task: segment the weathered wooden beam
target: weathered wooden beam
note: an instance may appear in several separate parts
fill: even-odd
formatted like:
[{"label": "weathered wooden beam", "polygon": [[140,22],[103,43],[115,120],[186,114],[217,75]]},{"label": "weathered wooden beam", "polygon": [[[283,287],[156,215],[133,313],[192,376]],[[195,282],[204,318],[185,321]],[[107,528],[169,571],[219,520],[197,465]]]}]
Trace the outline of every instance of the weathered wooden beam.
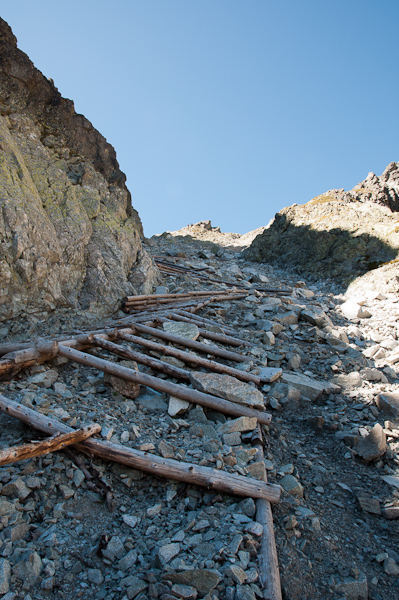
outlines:
[{"label": "weathered wooden beam", "polygon": [[26,460],[39,456],[44,456],[54,451],[61,450],[70,445],[84,441],[93,435],[101,431],[101,426],[98,424],[93,424],[81,429],[61,434],[56,434],[49,438],[44,440],[6,448],[0,450],[0,466],[2,466],[22,460]]},{"label": "weathered wooden beam", "polygon": [[[235,335],[228,335],[225,333],[216,333],[208,330],[207,327],[209,325],[199,322],[195,322],[195,317],[191,319],[178,314],[174,312],[167,313],[167,318],[178,321],[191,323],[195,324],[199,327],[200,335],[205,338],[211,339],[227,345],[231,345],[236,347],[245,346],[249,346],[253,347],[256,345],[251,342],[247,340],[240,338]],[[160,319],[165,317],[160,317]]]},{"label": "weathered wooden beam", "polygon": [[242,381],[255,383],[255,385],[259,385],[261,381],[260,378],[250,373],[216,362],[176,348],[172,346],[166,346],[150,340],[133,335],[124,331],[118,331],[118,337],[126,341],[140,345],[149,349],[169,355],[190,364],[199,366],[218,373],[228,374]]},{"label": "weathered wooden beam", "polygon": [[[138,469],[160,477],[174,479],[235,495],[257,498],[265,498],[272,502],[278,502],[280,495],[280,486],[229,473],[219,470],[165,458],[119,445],[91,438],[76,445],[77,448],[106,460],[120,463],[132,468]],[[10,400],[0,394],[0,410],[6,414],[16,418],[48,434],[53,434],[59,431],[66,433],[70,432],[71,428],[51,418]]]},{"label": "weathered wooden beam", "polygon": [[226,294],[231,293],[236,294],[238,290],[234,289],[221,290],[204,290],[187,292],[164,294],[141,295],[135,296],[129,296],[125,298],[124,303],[126,305],[130,305],[136,303],[136,302],[141,303],[148,301],[169,300],[192,298],[204,296],[220,295],[221,293]]},{"label": "weathered wooden beam", "polygon": [[[260,579],[263,589],[263,596],[264,600],[282,600],[282,596],[278,560],[277,551],[275,541],[272,511],[270,503],[267,499],[258,499],[256,503],[256,519],[263,527],[263,532],[262,543],[258,554]],[[257,449],[257,454],[254,460],[259,462],[264,460],[263,443],[263,437],[259,424],[252,439],[254,445]],[[266,474],[263,481],[267,482]]]},{"label": "weathered wooden beam", "polygon": [[222,349],[215,346],[211,346],[186,338],[168,333],[161,330],[137,323],[131,323],[130,327],[133,331],[137,331],[177,344],[181,346],[190,348],[197,351],[208,354],[212,354],[219,357],[237,362],[246,362],[248,359],[240,354]]},{"label": "weathered wooden beam", "polygon": [[132,349],[106,340],[99,336],[93,336],[93,343],[98,346],[112,353],[137,362],[175,378],[190,381],[190,375],[189,371],[183,369],[157,359],[135,351]]},{"label": "weathered wooden beam", "polygon": [[160,392],[164,392],[178,398],[207,407],[220,412],[237,416],[243,416],[256,417],[260,423],[269,424],[272,416],[268,413],[256,410],[240,404],[233,402],[183,386],[124,367],[122,365],[105,360],[73,349],[60,344],[58,354],[73,361],[88,366],[93,367],[126,380],[145,385]]}]

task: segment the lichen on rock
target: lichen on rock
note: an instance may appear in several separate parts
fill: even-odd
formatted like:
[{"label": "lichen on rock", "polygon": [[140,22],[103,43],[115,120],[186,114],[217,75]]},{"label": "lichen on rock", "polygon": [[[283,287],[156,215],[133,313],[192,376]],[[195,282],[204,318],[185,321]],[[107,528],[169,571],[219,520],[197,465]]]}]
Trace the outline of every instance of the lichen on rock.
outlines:
[{"label": "lichen on rock", "polygon": [[125,184],[126,176],[120,171],[114,149],[86,118],[76,113],[72,101],[63,98],[53,84],[36,69],[30,60],[17,46],[17,41],[7,23],[0,20],[0,321],[28,315],[45,315],[58,308],[74,309],[102,316],[114,312],[125,295],[151,291],[159,273],[140,242],[144,232],[138,215],[131,205],[131,196]]}]

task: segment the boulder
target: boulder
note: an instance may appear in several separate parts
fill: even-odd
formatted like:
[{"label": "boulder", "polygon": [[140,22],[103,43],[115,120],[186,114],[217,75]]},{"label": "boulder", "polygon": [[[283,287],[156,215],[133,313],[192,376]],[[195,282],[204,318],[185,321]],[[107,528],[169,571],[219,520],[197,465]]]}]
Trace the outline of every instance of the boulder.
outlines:
[{"label": "boulder", "polygon": [[255,408],[264,409],[264,400],[261,392],[247,383],[242,382],[228,375],[224,375],[209,373],[195,372],[191,372],[190,379],[193,386],[200,391],[214,395],[237,403],[246,405]]}]

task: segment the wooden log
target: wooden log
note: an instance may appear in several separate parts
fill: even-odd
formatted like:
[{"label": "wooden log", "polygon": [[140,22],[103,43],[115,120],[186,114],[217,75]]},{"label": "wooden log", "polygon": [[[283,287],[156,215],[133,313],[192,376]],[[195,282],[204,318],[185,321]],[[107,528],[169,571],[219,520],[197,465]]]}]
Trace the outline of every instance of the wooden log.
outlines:
[{"label": "wooden log", "polygon": [[93,336],[93,340],[96,345],[112,353],[145,365],[153,369],[164,373],[175,378],[190,381],[190,375],[189,371],[183,369],[172,365],[152,357],[148,356],[125,347],[106,340],[98,336]]},{"label": "wooden log", "polygon": [[[270,502],[266,499],[258,499],[256,502],[256,519],[263,527],[263,532],[261,548],[258,554],[259,566],[259,576],[263,589],[263,596],[264,600],[282,600],[282,596],[278,560],[277,552],[275,542],[273,519]],[[261,430],[259,424],[252,439],[254,445],[258,451],[255,460],[260,462],[264,460],[263,443],[263,439]],[[267,476],[265,475],[264,481],[267,482]]]},{"label": "wooden log", "polygon": [[136,331],[156,337],[181,346],[190,348],[197,351],[208,354],[212,354],[221,358],[238,362],[246,362],[248,359],[240,354],[222,349],[215,346],[209,346],[200,342],[167,333],[161,330],[134,322],[131,326],[132,331]]},{"label": "wooden log", "polygon": [[229,293],[237,293],[237,290],[233,289],[228,289],[224,290],[205,290],[185,292],[178,293],[160,294],[129,296],[124,299],[124,304],[127,305],[137,302],[141,303],[141,302],[150,300],[171,299],[171,300],[195,297],[207,296],[224,294]]},{"label": "wooden log", "polygon": [[[278,502],[280,495],[280,486],[267,483],[238,475],[228,473],[212,468],[165,458],[115,444],[91,438],[76,445],[78,449],[98,456],[105,460],[117,462],[132,468],[138,469],[160,477],[174,479],[235,495],[257,498],[265,498],[272,502]],[[70,427],[51,418],[10,400],[0,394],[0,410],[7,414],[20,420],[48,434],[53,434],[59,431],[66,433],[71,431]]]},{"label": "wooden log", "polygon": [[269,424],[271,420],[271,415],[267,413],[208,394],[183,386],[176,384],[124,367],[120,365],[73,349],[60,344],[58,354],[78,363],[93,367],[121,378],[141,384],[161,392],[164,392],[178,398],[210,408],[217,411],[238,416],[243,416],[256,417],[260,423]]},{"label": "wooden log", "polygon": [[[151,301],[139,303],[135,303],[131,305],[124,305],[124,311],[127,312],[140,311],[150,309],[148,308],[154,307],[163,308],[164,304],[166,306],[173,304],[175,308],[177,305],[176,303],[168,300],[161,300],[158,302],[153,302]],[[225,294],[217,296],[208,297],[207,303],[229,300],[233,300],[243,298],[248,294],[239,293],[234,294]],[[203,297],[191,300],[195,306],[199,299],[206,298],[204,295]]]},{"label": "wooden log", "polygon": [[81,429],[61,434],[57,434],[47,439],[41,441],[29,443],[0,450],[0,466],[2,466],[22,460],[30,459],[39,456],[44,456],[54,451],[61,450],[70,445],[78,443],[87,439],[93,435],[101,431],[101,426],[98,424],[93,424]]},{"label": "wooden log", "polygon": [[[227,335],[210,332],[203,328],[199,328],[199,332],[201,337],[213,340],[211,341],[216,341],[222,344],[229,345],[235,347],[239,347],[247,345],[252,345],[251,343],[236,337],[228,336]],[[156,319],[158,322],[162,323],[173,320],[162,316],[157,316]]]},{"label": "wooden log", "polygon": [[0,356],[3,356],[7,354],[25,349],[32,347],[32,343],[28,342],[23,342],[23,343],[16,342],[14,343],[4,343],[0,344]]},{"label": "wooden log", "polygon": [[53,355],[57,354],[58,350],[58,342],[54,340],[39,339],[35,344],[35,349],[41,354],[46,354]]},{"label": "wooden log", "polygon": [[223,302],[228,300],[230,302],[244,298],[249,294],[243,292],[234,296],[233,295],[229,296],[219,296],[209,300],[207,300],[203,302],[192,307],[192,311],[195,312],[207,306],[213,302]]},{"label": "wooden log", "polygon": [[131,334],[123,331],[118,332],[118,337],[125,340],[142,346],[155,351],[172,356],[186,363],[203,367],[214,372],[231,375],[242,381],[249,382],[254,382],[257,386],[261,382],[260,378],[250,373],[213,361],[189,353],[178,349],[172,346],[167,346]]}]

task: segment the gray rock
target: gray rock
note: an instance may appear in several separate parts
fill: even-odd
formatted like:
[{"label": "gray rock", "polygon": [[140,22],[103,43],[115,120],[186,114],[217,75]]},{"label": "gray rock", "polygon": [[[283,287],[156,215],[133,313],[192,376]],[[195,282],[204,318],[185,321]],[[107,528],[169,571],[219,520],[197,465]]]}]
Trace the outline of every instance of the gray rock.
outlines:
[{"label": "gray rock", "polygon": [[168,414],[172,417],[179,416],[185,413],[189,409],[190,405],[190,403],[184,400],[179,399],[172,396],[169,399]]},{"label": "gray rock", "polygon": [[118,564],[118,568],[123,572],[127,571],[132,568],[137,561],[137,552],[134,550],[130,550],[123,558],[119,560]]},{"label": "gray rock", "polygon": [[294,312],[288,312],[280,316],[276,317],[275,316],[276,321],[284,325],[296,325],[298,322],[298,315]]},{"label": "gray rock", "polygon": [[124,556],[125,552],[124,546],[122,540],[119,536],[112,536],[106,548],[102,550],[102,556],[112,562],[116,559],[120,559]]},{"label": "gray rock", "polygon": [[58,378],[58,371],[54,370],[55,369],[51,369],[44,372],[36,374],[29,378],[30,382],[40,387],[49,388],[55,383]]},{"label": "gray rock", "polygon": [[16,510],[16,508],[14,504],[5,500],[1,498],[0,499],[0,518],[4,516],[9,516],[13,514]]},{"label": "gray rock", "polygon": [[92,583],[98,585],[99,585],[104,581],[104,577],[100,569],[96,569],[90,568],[87,570],[88,580]]},{"label": "gray rock", "polygon": [[159,412],[163,414],[167,413],[168,405],[161,395],[155,393],[150,390],[146,390],[137,397],[138,404],[150,412],[156,413]]},{"label": "gray rock", "polygon": [[360,440],[357,446],[357,452],[362,459],[368,462],[380,458],[386,451],[387,446],[386,443],[386,436],[381,425],[377,422],[368,435]]},{"label": "gray rock", "polygon": [[380,515],[381,511],[380,502],[375,498],[368,494],[363,493],[358,495],[358,500],[361,507],[363,511],[373,514]]},{"label": "gray rock", "polygon": [[196,600],[198,593],[194,587],[180,584],[176,584],[172,586],[172,596],[186,600]]},{"label": "gray rock", "polygon": [[190,379],[193,386],[201,391],[241,404],[257,408],[264,408],[264,402],[262,393],[248,384],[240,381],[228,375],[222,375],[210,373],[194,372],[190,372]]},{"label": "gray rock", "polygon": [[39,555],[36,551],[28,551],[24,556],[20,562],[18,562],[12,570],[13,575],[20,579],[24,582],[24,587],[28,589],[36,584],[37,580],[41,573],[43,568],[42,561]]},{"label": "gray rock", "polygon": [[376,401],[378,407],[383,411],[395,418],[399,418],[399,392],[388,393],[387,392],[381,393],[377,396]]},{"label": "gray rock", "polygon": [[312,400],[318,399],[323,392],[328,393],[336,393],[340,391],[340,387],[327,381],[318,381],[306,375],[295,373],[284,373],[282,376],[282,382],[287,384],[300,391],[300,393]]},{"label": "gray rock", "polygon": [[393,506],[389,507],[385,507],[381,510],[381,514],[385,519],[390,520],[399,519],[399,506]]},{"label": "gray rock", "polygon": [[236,583],[241,584],[245,583],[247,577],[245,572],[240,566],[236,565],[232,565],[226,569],[225,574],[229,577]]},{"label": "gray rock", "polygon": [[398,565],[393,558],[389,557],[384,560],[383,567],[386,574],[391,576],[395,576],[399,575],[399,567]]},{"label": "gray rock", "polygon": [[297,479],[292,475],[285,475],[279,482],[282,488],[289,494],[295,497],[299,498],[303,498],[303,487]]},{"label": "gray rock", "polygon": [[137,526],[138,522],[138,518],[136,516],[125,514],[123,514],[122,519],[124,523],[133,529]]},{"label": "gray rock", "polygon": [[219,583],[222,579],[221,575],[216,571],[205,569],[193,569],[178,573],[168,573],[163,575],[162,578],[169,581],[194,587],[200,594],[204,595],[210,593]]},{"label": "gray rock", "polygon": [[258,375],[262,382],[269,383],[271,383],[277,380],[282,374],[282,369],[273,367],[262,367]]},{"label": "gray rock", "polygon": [[379,370],[380,369],[372,368],[365,368],[360,371],[361,378],[366,381],[388,383],[388,380],[384,373]]},{"label": "gray rock", "polygon": [[246,432],[251,431],[255,429],[257,425],[257,421],[256,417],[247,417],[243,416],[232,420],[228,420],[223,424],[219,428],[219,432],[225,434],[225,433],[242,432]]},{"label": "gray rock", "polygon": [[263,533],[263,526],[259,523],[254,521],[247,524],[245,528],[245,531],[249,533],[258,537],[262,535]]},{"label": "gray rock", "polygon": [[175,321],[168,321],[163,324],[163,328],[165,332],[174,335],[189,339],[196,340],[199,336],[199,329],[197,325],[191,323],[187,323]]},{"label": "gray rock", "polygon": [[6,560],[0,557],[0,595],[6,594],[9,590],[9,586],[11,571],[10,563]]},{"label": "gray rock", "polygon": [[19,477],[18,479],[3,486],[1,490],[1,494],[5,496],[12,497],[16,497],[21,500],[23,500],[27,498],[32,491],[26,485],[25,481]]},{"label": "gray rock", "polygon": [[322,328],[327,325],[332,326],[333,324],[331,320],[324,311],[316,308],[312,308],[310,309],[302,310],[300,315],[301,319],[318,327]]},{"label": "gray rock", "polygon": [[242,442],[240,433],[238,432],[233,432],[231,433],[223,434],[223,443],[229,446],[239,446]]},{"label": "gray rock", "polygon": [[180,550],[180,543],[171,543],[160,547],[158,551],[158,559],[161,565],[164,566],[170,562],[173,558],[179,554]]},{"label": "gray rock", "polygon": [[367,578],[364,573],[360,573],[357,579],[350,577],[345,577],[338,581],[336,585],[336,591],[344,595],[345,600],[368,600],[368,587]]},{"label": "gray rock", "polygon": [[249,517],[253,517],[255,515],[256,511],[256,506],[254,500],[251,498],[247,498],[239,502],[238,506],[241,512],[245,515]]},{"label": "gray rock", "polygon": [[141,592],[147,589],[148,585],[147,583],[135,576],[131,576],[129,579],[130,581],[129,586],[126,591],[127,596],[128,600],[132,600],[134,598]]},{"label": "gray rock", "polygon": [[[140,384],[106,373],[104,375],[104,382],[110,384],[114,390],[123,396],[131,399],[135,399],[139,395],[140,389]],[[138,367],[136,362],[124,360],[117,364],[121,366],[137,371]]]},{"label": "gray rock", "polygon": [[237,585],[236,589],[235,600],[257,600],[257,596],[250,586],[246,585]]}]

